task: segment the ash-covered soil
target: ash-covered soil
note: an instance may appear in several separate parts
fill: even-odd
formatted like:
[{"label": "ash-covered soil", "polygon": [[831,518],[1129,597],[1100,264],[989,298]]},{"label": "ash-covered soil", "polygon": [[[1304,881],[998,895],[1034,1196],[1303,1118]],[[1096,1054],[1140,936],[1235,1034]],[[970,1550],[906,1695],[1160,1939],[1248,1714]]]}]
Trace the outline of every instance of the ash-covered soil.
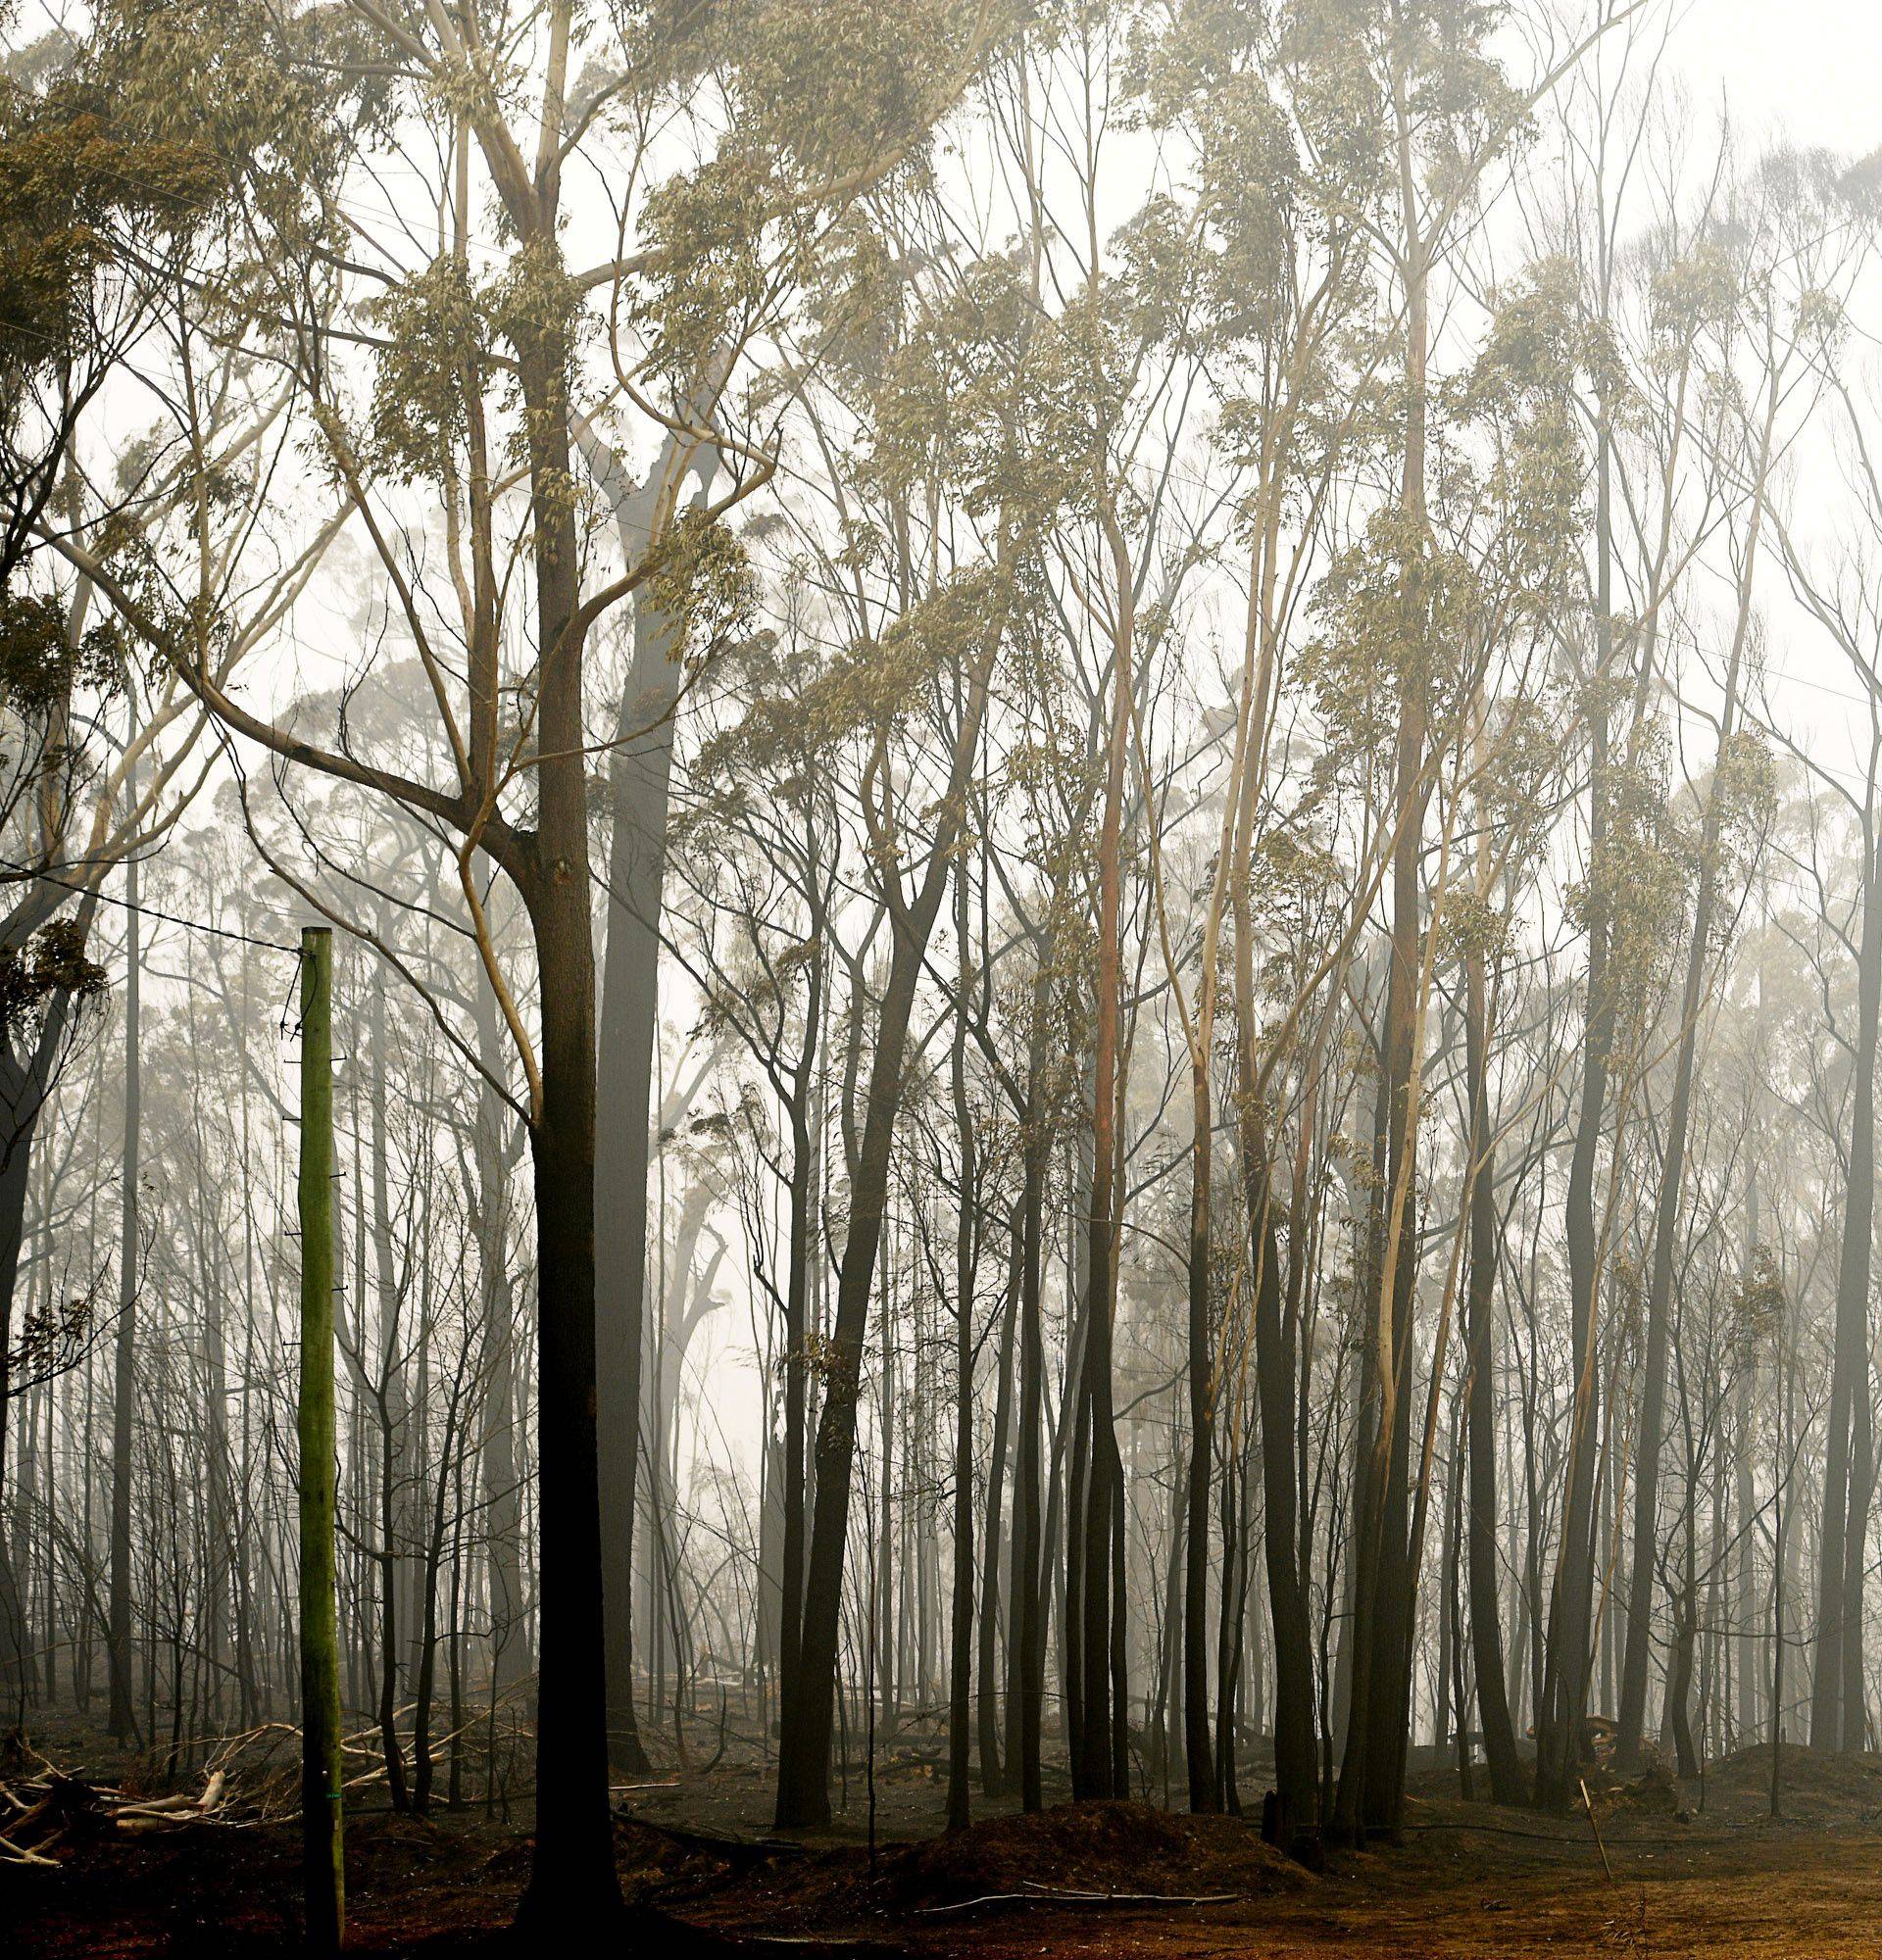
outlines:
[{"label": "ash-covered soil", "polygon": [[[1192,1818],[1149,1804],[1058,1805],[1030,1818],[991,1805],[967,1833],[941,1834],[942,1778],[918,1738],[878,1759],[872,1844],[867,1784],[853,1774],[832,1830],[781,1838],[768,1831],[769,1778],[759,1750],[703,1772],[670,1769],[618,1794],[617,1849],[625,1891],[637,1910],[631,1950],[709,1954],[1306,1956],[1746,1955],[1872,1955],[1882,1950],[1882,1756],[1831,1760],[1787,1747],[1780,1770],[1782,1816],[1770,1817],[1771,1753],[1754,1748],[1711,1767],[1703,1781],[1595,1789],[1596,1817],[1614,1876],[1607,1877],[1590,1819],[1462,1802],[1451,1772],[1415,1779],[1401,1843],[1330,1853],[1320,1874],[1279,1856],[1242,1818]],[[0,1951],[10,1956],[231,1956],[293,1951],[298,1936],[298,1838],[291,1821],[198,1824],[136,1838],[103,1833],[66,1847],[55,1869],[0,1868]],[[368,1794],[347,1820],[350,1951],[385,1955],[497,1952],[528,1868],[527,1809],[394,1817]]]}]

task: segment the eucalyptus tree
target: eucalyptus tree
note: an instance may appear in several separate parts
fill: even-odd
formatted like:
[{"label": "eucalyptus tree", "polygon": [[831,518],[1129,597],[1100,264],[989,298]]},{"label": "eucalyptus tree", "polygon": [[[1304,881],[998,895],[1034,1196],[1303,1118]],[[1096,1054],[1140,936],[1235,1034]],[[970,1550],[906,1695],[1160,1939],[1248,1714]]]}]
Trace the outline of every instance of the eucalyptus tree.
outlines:
[{"label": "eucalyptus tree", "polygon": [[[1678,881],[1660,780],[1664,749],[1655,679],[1694,561],[1718,519],[1718,476],[1698,429],[1707,413],[1704,354],[1707,337],[1731,306],[1731,281],[1709,235],[1716,174],[1689,213],[1675,194],[1660,193],[1637,241],[1625,235],[1645,193],[1633,159],[1678,142],[1658,137],[1658,106],[1650,91],[1633,100],[1627,89],[1643,41],[1652,64],[1654,23],[1643,18],[1624,28],[1615,73],[1578,76],[1561,111],[1565,125],[1579,113],[1594,125],[1591,140],[1572,134],[1560,145],[1560,214],[1547,222],[1580,280],[1586,353],[1575,387],[1592,452],[1593,494],[1587,630],[1566,642],[1564,656],[1580,678],[1588,743],[1586,841],[1581,876],[1564,891],[1566,918],[1586,936],[1583,1026],[1562,1220],[1577,1368],[1573,1469],[1556,1593],[1581,1632],[1563,1631],[1562,1655],[1582,1648],[1596,1558],[1588,1509],[1595,1476],[1593,1438],[1612,1414],[1599,1402],[1600,1302],[1620,1189],[1620,1137],[1629,1120]],[[1560,1709],[1545,1724],[1556,1794],[1575,1740]],[[1615,1132],[1608,1193],[1598,1206],[1598,1157],[1610,1123]],[[1569,1660],[1571,1682],[1586,1660]]]},{"label": "eucalyptus tree", "polygon": [[[1248,561],[1245,625],[1213,880],[1201,938],[1195,1007],[1184,1015],[1191,1059],[1193,1124],[1189,1269],[1190,1464],[1185,1522],[1184,1693],[1192,1806],[1215,1802],[1207,1712],[1207,1517],[1213,1406],[1226,1361],[1209,1350],[1213,1274],[1211,1173],[1218,943],[1225,908],[1233,912],[1233,993],[1237,1029],[1237,1138],[1254,1289],[1267,1578],[1276,1669],[1276,1777],[1285,1812],[1307,1828],[1317,1812],[1310,1642],[1302,1578],[1307,1562],[1297,1505],[1295,1344],[1270,1202],[1266,1081],[1285,1040],[1263,1061],[1257,1026],[1257,928],[1251,905],[1256,858],[1284,850],[1296,816],[1284,810],[1269,757],[1282,708],[1286,645],[1323,541],[1321,516],[1347,464],[1351,436],[1369,407],[1364,357],[1348,367],[1341,351],[1371,298],[1362,209],[1378,161],[1345,94],[1335,30],[1311,7],[1222,32],[1215,17],[1186,19],[1157,46],[1147,66],[1146,98],[1154,124],[1183,130],[1194,147],[1198,334],[1224,376],[1215,466],[1234,466]],[[1302,968],[1308,995],[1338,966],[1338,956],[1317,972]],[[1297,813],[1312,828],[1312,797]]]},{"label": "eucalyptus tree", "polygon": [[[335,70],[379,104],[372,143],[353,143],[344,188],[290,220],[261,208],[269,296],[340,508],[378,563],[400,637],[421,663],[448,764],[440,779],[410,772],[397,753],[369,759],[235,698],[202,660],[180,652],[172,664],[234,739],[404,807],[432,828],[458,886],[457,924],[474,948],[513,1051],[499,1084],[528,1127],[535,1179],[540,1626],[536,1852],[523,1917],[619,1912],[608,1826],[595,1373],[594,1184],[596,1040],[586,705],[596,625],[637,588],[662,578],[669,612],[685,612],[722,536],[717,520],[770,473],[769,457],[697,418],[730,413],[672,384],[705,345],[739,353],[831,210],[918,152],[969,74],[989,20],[986,7],[845,14],[845,59],[834,59],[799,9],[763,6],[734,25],[711,13],[649,30],[559,3],[509,13],[447,5],[408,17],[360,0],[340,14],[261,18],[220,5],[172,11],[144,30],[152,83],[212,45],[249,64],[323,136]],[[576,405],[589,427],[617,412],[734,458],[718,500],[682,523],[669,494],[635,562],[602,562],[610,541],[575,484]],[[636,186],[597,265],[570,263],[583,205],[575,184],[589,173]],[[529,921],[531,960],[520,972],[490,933],[485,860],[516,890]],[[420,236],[360,220],[348,207],[367,186],[407,205],[416,186],[434,219]],[[698,162],[658,143],[669,111],[727,112]],[[417,562],[407,547],[419,485],[443,520],[442,558]],[[497,242],[477,234],[486,196],[501,216]],[[357,133],[343,90],[332,117]]]},{"label": "eucalyptus tree", "polygon": [[911,1021],[977,774],[996,666],[1029,631],[1043,540],[1065,437],[1037,385],[1024,289],[1011,265],[996,260],[969,277],[909,286],[880,239],[864,239],[849,263],[840,323],[867,336],[833,377],[844,416],[853,419],[858,467],[837,473],[837,520],[862,549],[851,565],[835,555],[825,626],[837,648],[789,712],[834,735],[851,756],[865,946],[886,928],[888,966],[873,1004],[866,1000],[862,952],[853,952],[844,1123],[848,1196],[815,1453],[816,1477],[794,1690],[787,1698],[779,1762],[778,1822],[803,1823],[825,1819],[834,1684],[862,1362],[910,1054]]},{"label": "eucalyptus tree", "polygon": [[[619,1225],[597,1240],[598,1389],[606,1415],[599,1432],[610,1752],[630,1774],[648,1767],[635,1725],[632,1686],[632,1584],[636,1482],[639,1466],[652,1072],[669,794],[676,724],[685,684],[749,612],[748,579],[734,555],[724,552],[716,565],[701,564],[691,615],[672,616],[657,587],[643,592],[633,610],[633,654],[623,682],[609,764],[611,804],[607,919],[599,1027],[597,1196]],[[625,563],[645,558],[664,523],[671,522],[686,479],[711,475],[714,455],[687,426],[670,428],[644,479],[635,483],[615,452],[584,423],[582,450],[616,516]]]},{"label": "eucalyptus tree", "polygon": [[[1836,1467],[1858,1396],[1867,1401],[1852,1352],[1868,1345],[1868,1296],[1873,1250],[1875,1100],[1878,1023],[1882,1021],[1882,849],[1878,848],[1877,769],[1882,766],[1882,734],[1878,734],[1877,600],[1867,547],[1882,509],[1869,440],[1873,405],[1849,377],[1840,335],[1816,350],[1829,394],[1829,415],[1859,541],[1825,552],[1810,550],[1781,507],[1773,514],[1773,526],[1790,589],[1845,662],[1868,709],[1869,734],[1862,772],[1854,783],[1812,761],[1808,748],[1767,710],[1767,718],[1807,770],[1820,800],[1844,810],[1857,851],[1849,916],[1818,876],[1822,928],[1836,933],[1855,970],[1855,1023],[1846,1038],[1853,1064],[1847,1118],[1847,1168],[1836,1289],[1836,1323],[1811,1706],[1811,1738],[1816,1746],[1861,1748],[1867,1736],[1861,1676],[1861,1595],[1866,1557],[1861,1506],[1852,1493],[1839,1519]],[[1834,1570],[1838,1537],[1844,1541],[1842,1573]],[[1826,994],[1825,1011],[1836,1024],[1833,996]]]},{"label": "eucalyptus tree", "polygon": [[[1857,773],[1826,772],[1811,741],[1800,740],[1796,699],[1780,700],[1775,676],[1765,675],[1758,719],[1791,758],[1779,780],[1781,811],[1765,856],[1757,929],[1745,933],[1741,962],[1756,960],[1752,979],[1738,984],[1757,1015],[1743,1041],[1759,1040],[1771,1110],[1763,1130],[1769,1143],[1752,1161],[1764,1215],[1759,1234],[1770,1280],[1784,1294],[1782,1324],[1771,1330],[1764,1400],[1775,1478],[1770,1612],[1771,1638],[1801,1648],[1809,1620],[1796,1482],[1817,1468],[1808,1458],[1821,1433],[1826,1476],[1839,1423],[1847,1438],[1854,1389],[1835,1357],[1849,1321],[1842,1280],[1853,1255],[1851,1214],[1859,1210],[1873,1180],[1857,1182],[1866,1148],[1864,1044],[1872,977],[1867,956],[1872,879],[1872,810],[1882,759],[1873,705]],[[1858,564],[1826,550],[1799,560],[1798,513],[1775,504],[1771,515],[1793,587],[1859,677],[1865,664],[1865,580]],[[1787,1718],[1814,1720],[1815,1686],[1837,1693],[1836,1672],[1814,1665],[1792,1687],[1781,1657],[1770,1669],[1769,1734],[1774,1740]],[[1821,1616],[1814,1620],[1816,1659],[1843,1640],[1843,1621]],[[1841,1720],[1825,1724],[1823,1748],[1836,1747]],[[1818,1545],[1835,1528],[1828,1513],[1820,1516]]]},{"label": "eucalyptus tree", "polygon": [[[0,217],[9,271],[0,325],[0,633],[10,741],[0,816],[7,841],[0,875],[9,895],[0,932],[7,997],[0,1047],[0,1436],[4,1436],[12,1314],[34,1130],[80,1010],[105,983],[85,949],[106,874],[127,858],[134,918],[138,859],[159,847],[194,795],[216,754],[207,716],[181,676],[149,659],[159,645],[190,643],[223,680],[276,626],[318,561],[322,538],[282,550],[271,536],[272,474],[287,442],[291,388],[261,368],[254,342],[222,333],[227,316],[200,290],[237,226],[234,173],[256,150],[256,110],[239,85],[199,91],[203,122],[180,128],[140,68],[142,8],[98,8],[81,37],[60,32],[11,65],[0,88]],[[134,1390],[133,1219],[128,1208],[121,1276],[114,1728],[127,1732],[127,1432]],[[224,119],[220,144],[206,124]]]},{"label": "eucalyptus tree", "polygon": [[[1357,207],[1401,309],[1390,330],[1397,346],[1389,488],[1381,483],[1372,544],[1380,581],[1377,635],[1392,651],[1389,725],[1392,764],[1381,814],[1389,842],[1387,927],[1391,950],[1378,1038],[1381,1081],[1375,1170],[1379,1185],[1355,1478],[1352,1657],[1353,1705],[1333,1823],[1343,1833],[1397,1827],[1411,1689],[1411,1601],[1415,1597],[1418,1519],[1412,1479],[1411,1381],[1420,1240],[1417,1201],[1422,1055],[1430,965],[1420,943],[1427,816],[1458,725],[1443,718],[1433,632],[1445,555],[1432,535],[1433,428],[1432,306],[1437,283],[1495,172],[1521,139],[1534,107],[1632,7],[1598,7],[1539,55],[1534,80],[1518,85],[1504,71],[1495,34],[1503,10],[1402,7],[1367,24],[1334,7],[1312,13],[1312,40],[1351,76],[1345,100],[1371,161]],[[1396,578],[1398,617],[1392,618],[1391,578]]]},{"label": "eucalyptus tree", "polygon": [[[1074,1795],[1120,1795],[1129,1789],[1124,1544],[1128,1496],[1114,1427],[1113,1362],[1128,1146],[1124,1123],[1131,1049],[1126,1022],[1125,826],[1155,822],[1147,784],[1132,798],[1132,753],[1142,770],[1148,665],[1178,597],[1179,565],[1163,564],[1183,413],[1200,385],[1206,321],[1196,279],[1209,261],[1192,255],[1183,205],[1155,194],[1108,239],[1100,218],[1115,164],[1107,148],[1105,103],[1130,45],[1102,18],[1087,18],[1069,34],[1041,93],[1042,131],[1065,117],[1083,154],[1061,202],[1049,175],[1029,169],[1027,194],[1050,214],[1052,232],[1068,241],[1070,265],[1055,273],[1071,284],[1044,356],[1055,365],[1061,444],[1073,470],[1057,549],[1069,635],[1090,633],[1103,675],[1094,700],[1095,763],[1102,761],[1092,875],[1095,925],[1090,1079],[1090,1194],[1085,1215],[1083,1340],[1075,1404],[1072,1529],[1067,1539],[1067,1701]],[[1190,1767],[1193,1798],[1210,1786],[1207,1746]],[[1191,1463],[1210,1464],[1207,1423],[1191,1439]],[[1195,1682],[1194,1715],[1207,1737],[1207,1684]]]}]

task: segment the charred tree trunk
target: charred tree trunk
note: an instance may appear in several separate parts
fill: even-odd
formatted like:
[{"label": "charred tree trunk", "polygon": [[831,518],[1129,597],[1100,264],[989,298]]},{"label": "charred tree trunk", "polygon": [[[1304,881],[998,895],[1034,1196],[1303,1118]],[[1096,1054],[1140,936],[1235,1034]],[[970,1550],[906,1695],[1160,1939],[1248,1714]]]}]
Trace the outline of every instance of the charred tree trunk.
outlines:
[{"label": "charred tree trunk", "polygon": [[[976,1280],[976,1224],[974,1216],[978,1180],[975,1132],[966,1077],[966,997],[971,981],[968,951],[968,888],[965,858],[957,868],[956,929],[960,971],[951,1062],[951,1083],[960,1155],[960,1178],[956,1235],[955,1297],[956,1426],[954,1460],[954,1510],[947,1823],[949,1830],[966,1829],[970,1821],[969,1771],[970,1767],[973,1613],[973,1380],[975,1351],[972,1311]],[[998,1464],[991,1473],[990,1484],[998,1484]]]},{"label": "charred tree trunk", "polygon": [[1185,1754],[1190,1809],[1198,1814],[1215,1809],[1215,1773],[1210,1733],[1208,1652],[1209,1502],[1213,1446],[1213,1406],[1214,1392],[1210,1342],[1212,1150],[1213,1117],[1210,1075],[1213,1058],[1208,1043],[1198,1040],[1191,1058],[1193,1123],[1189,1260],[1187,1291],[1187,1357],[1190,1426],[1184,1521],[1184,1564],[1182,1605],[1182,1680]]},{"label": "charred tree trunk", "polygon": [[[1411,1686],[1410,1592],[1415,1585],[1410,1546],[1411,1367],[1418,1243],[1417,1157],[1422,979],[1421,859],[1428,796],[1429,675],[1420,599],[1409,576],[1401,597],[1405,650],[1401,662],[1392,792],[1391,933],[1381,1059],[1386,1114],[1384,1255],[1377,1286],[1378,1322],[1373,1343],[1380,1401],[1363,1490],[1355,1637],[1355,1711],[1365,1717],[1351,1723],[1335,1808],[1343,1832],[1358,1836],[1372,1828],[1396,1837],[1401,1815]],[[1429,243],[1421,236],[1403,76],[1395,72],[1405,292],[1406,419],[1400,504],[1412,551],[1421,559],[1428,546],[1426,485]]]},{"label": "charred tree trunk", "polygon": [[[1002,622],[997,612],[974,662],[963,722],[957,732],[950,784],[922,879],[912,902],[902,888],[900,871],[890,853],[884,865],[892,938],[891,965],[877,1015],[875,1050],[851,1182],[849,1225],[838,1274],[826,1391],[817,1427],[815,1496],[797,1677],[783,1712],[775,1822],[782,1827],[828,1822],[828,1772],[862,1360],[888,1194],[895,1127],[901,1109],[910,1021],[928,945],[945,892],[949,860],[960,833]],[[877,810],[872,823],[880,843],[887,826]]]},{"label": "charred tree trunk", "polygon": [[576,537],[564,488],[572,472],[561,334],[552,328],[546,345],[520,347],[520,382],[529,428],[539,667],[538,816],[521,885],[533,931],[540,983],[540,1092],[531,1126],[537,1231],[538,1518],[540,1631],[536,1748],[536,1832],[529,1884],[520,1908],[520,1922],[536,1927],[608,1923],[622,1910],[609,1808],[597,1412],[595,1230],[596,1012]]},{"label": "charred tree trunk", "polygon": [[1864,868],[1857,978],[1857,1010],[1846,1187],[1836,1301],[1835,1339],[1827,1436],[1817,1594],[1817,1628],[1810,1697],[1810,1740],[1817,1749],[1861,1748],[1864,1723],[1861,1667],[1860,1590],[1865,1531],[1851,1529],[1858,1514],[1866,1520],[1870,1449],[1867,1446],[1868,1301],[1874,1222],[1875,1154],[1874,1146],[1878,1023],[1882,1016],[1882,860],[1871,813],[1864,811]]},{"label": "charred tree trunk", "polygon": [[[0,1501],[6,1494],[7,1440],[14,1389],[10,1371],[14,1345],[14,1309],[25,1239],[33,1147],[55,1057],[63,1043],[72,1010],[70,994],[56,990],[29,1046],[20,1041],[24,1030],[0,1031]],[[25,1655],[27,1649],[22,1579],[8,1553],[5,1534],[0,1532],[0,1707],[13,1708],[24,1723]],[[82,1666],[74,1665],[80,1703],[89,1697],[88,1649]],[[80,1611],[88,1627],[88,1606],[81,1603]],[[85,1478],[88,1504],[90,1477]]]},{"label": "charred tree trunk", "polygon": [[[1497,1238],[1493,1135],[1489,1112],[1487,981],[1483,952],[1474,950],[1466,973],[1466,1067],[1471,1125],[1465,1339],[1467,1344],[1468,1570],[1470,1640],[1479,1713],[1493,1798],[1504,1805],[1521,1801],[1522,1782],[1505,1681],[1498,1597],[1500,1569],[1495,1423],[1494,1321]],[[1465,1712],[1460,1697],[1459,1726],[1465,1727]]]},{"label": "charred tree trunk", "polygon": [[[1665,1415],[1666,1375],[1673,1269],[1678,1240],[1696,1054],[1715,910],[1719,837],[1719,792],[1716,783],[1709,798],[1701,834],[1699,875],[1687,956],[1673,1082],[1667,1115],[1647,1309],[1645,1371],[1636,1455],[1635,1502],[1616,1755],[1625,1764],[1639,1757],[1646,1699],[1654,1575],[1659,1557],[1658,1515],[1659,1483]],[[1727,674],[1717,759],[1722,765],[1733,736],[1738,666],[1736,646]],[[1874,1030],[1871,1026],[1871,1082]],[[1865,1294],[1867,1258],[1863,1252]]]},{"label": "charred tree trunk", "polygon": [[1114,1419],[1113,1346],[1119,1232],[1122,999],[1121,906],[1123,811],[1134,666],[1133,588],[1120,531],[1101,488],[1101,515],[1110,545],[1118,612],[1114,631],[1108,762],[1098,849],[1098,905],[1092,1095],[1092,1149],[1085,1301],[1086,1339],[1081,1395],[1087,1436],[1079,1560],[1082,1624],[1080,1630],[1081,1723],[1071,1768],[1074,1799],[1125,1794],[1116,1788],[1114,1726],[1126,1723],[1126,1709],[1113,1704],[1113,1646],[1124,1634],[1114,1617],[1113,1574],[1114,1507],[1122,1503],[1123,1475]]},{"label": "charred tree trunk", "polygon": [[[1023,1257],[1022,1203],[1015,1205],[1010,1221],[1012,1247],[1003,1312],[993,1431],[988,1475],[987,1520],[982,1551],[978,1632],[976,1717],[980,1782],[984,1795],[1002,1795],[1017,1751],[1009,1750],[1003,1758],[1000,1713],[997,1703],[998,1669],[995,1656],[999,1628],[1000,1563],[1006,1469],[1013,1419],[1015,1356]],[[1007,1650],[1010,1662],[1018,1638],[1018,1600],[1009,1588]]]},{"label": "charred tree trunk", "polygon": [[1044,1214],[1052,1139],[1041,1109],[1041,1068],[1036,1042],[1028,1082],[1028,1109],[1023,1126],[1023,1167],[1019,1314],[1019,1411],[1015,1454],[1015,1496],[1012,1553],[1013,1647],[1015,1663],[1010,1693],[1016,1715],[1015,1746],[1009,1753],[1009,1771],[1016,1755],[1022,1809],[1035,1813],[1044,1807],[1040,1757],[1046,1659],[1046,1592],[1050,1572],[1042,1496],[1044,1352],[1043,1318]]}]

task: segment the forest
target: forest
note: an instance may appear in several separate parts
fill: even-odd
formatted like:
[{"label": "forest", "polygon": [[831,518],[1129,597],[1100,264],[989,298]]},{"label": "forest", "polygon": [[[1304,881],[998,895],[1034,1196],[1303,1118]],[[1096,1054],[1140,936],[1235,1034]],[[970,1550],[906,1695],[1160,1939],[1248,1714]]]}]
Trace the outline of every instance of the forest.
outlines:
[{"label": "forest", "polygon": [[1882,1370],[1876,1141],[1882,981],[1882,142],[1823,138],[1873,121],[1875,26],[1862,0],[1799,1],[1788,29],[1816,71],[1788,125],[1734,0],[0,0],[0,1949],[17,1955],[540,1952],[1194,1955],[1863,1954],[1882,1936]]}]

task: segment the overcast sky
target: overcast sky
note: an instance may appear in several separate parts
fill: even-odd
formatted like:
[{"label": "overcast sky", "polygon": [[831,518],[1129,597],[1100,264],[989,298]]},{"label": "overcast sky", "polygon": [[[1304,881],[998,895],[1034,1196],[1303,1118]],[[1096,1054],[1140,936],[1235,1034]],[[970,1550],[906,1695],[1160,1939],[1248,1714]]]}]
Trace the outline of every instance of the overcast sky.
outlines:
[{"label": "overcast sky", "polygon": [[1882,145],[1882,11],[1873,0],[1682,0],[1682,16],[1676,33],[1677,60],[1698,104],[1708,97],[1714,105],[1728,88],[1736,117],[1750,136],[1773,132],[1779,125],[1795,139],[1862,156]]}]

